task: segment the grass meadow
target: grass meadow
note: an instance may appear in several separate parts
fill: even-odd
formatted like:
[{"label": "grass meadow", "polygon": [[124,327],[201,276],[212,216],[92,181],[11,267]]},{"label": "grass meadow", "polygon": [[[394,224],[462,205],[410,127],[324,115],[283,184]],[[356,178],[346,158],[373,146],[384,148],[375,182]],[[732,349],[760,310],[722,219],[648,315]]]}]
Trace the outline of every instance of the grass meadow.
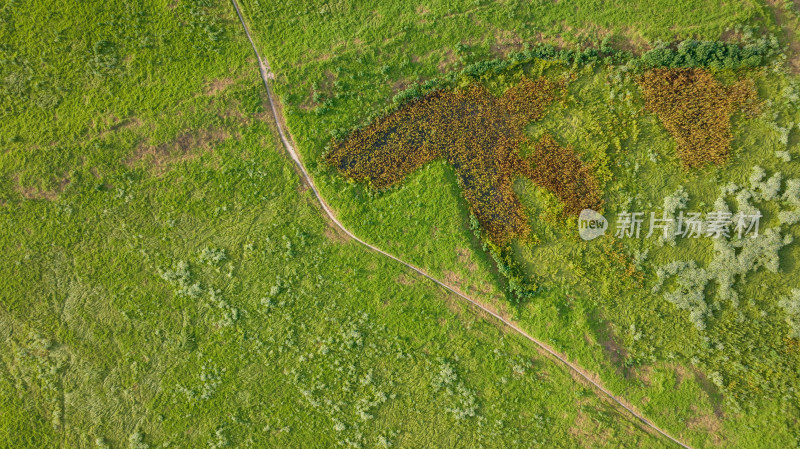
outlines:
[{"label": "grass meadow", "polygon": [[[372,114],[392,107],[394,96],[406,89],[487,59],[501,58],[541,41],[563,48],[606,45],[640,54],[665,42],[687,38],[749,42],[765,39],[787,44],[788,52],[763,67],[749,70],[714,70],[714,76],[725,85],[742,78],[754,80],[763,108],[758,116],[733,115],[732,157],[728,165],[685,171],[675,156],[675,143],[655,116],[645,112],[635,69],[602,63],[579,67],[548,62],[524,68],[526,75],[576,73],[565,104],[551,106],[543,119],[528,129],[532,138],[551,132],[560,144],[573,146],[586,161],[596,162],[604,183],[606,215],[613,221],[617,213],[632,209],[660,212],[681,187],[686,193],[685,210],[710,211],[731,182],[744,191],[760,188],[749,180],[758,165],[769,179],[780,171],[782,181],[779,195],[750,201],[765,213],[762,229],[773,228],[787,241],[798,233],[796,227],[779,222],[779,213],[794,213],[783,195],[797,176],[796,153],[796,78],[781,60],[790,58],[797,13],[791,6],[756,3],[652,2],[648,13],[630,4],[609,11],[592,4],[470,2],[415,6],[353,3],[270,5],[248,0],[244,3],[260,44],[278,75],[276,82],[290,129],[323,192],[347,224],[360,235],[425,268],[516,318],[525,328],[601,375],[604,381],[654,419],[694,446],[775,447],[797,445],[797,343],[791,339],[780,300],[796,288],[796,245],[782,243],[734,251],[729,262],[716,253],[711,239],[689,239],[666,245],[656,239],[580,241],[574,221],[557,218],[558,205],[550,195],[522,179],[515,186],[529,212],[537,244],[516,243],[515,256],[542,288],[537,297],[516,308],[505,294],[503,277],[470,229],[470,217],[455,181],[455,173],[443,162],[428,163],[401,186],[380,192],[347,181],[322,161],[331,138],[368,123]],[[703,323],[693,322],[691,307],[654,287],[666,281],[666,293],[676,293],[676,282],[689,282],[688,274],[659,281],[658,268],[691,260],[700,266],[704,276],[717,276],[699,291],[708,304]],[[520,73],[500,73],[480,80],[492,89],[511,86]],[[732,276],[735,295],[719,292],[722,276]],[[734,213],[745,208],[730,192],[724,200]],[[774,274],[761,260],[776,254],[780,265]],[[624,272],[633,265],[638,276],[629,279]]]},{"label": "grass meadow", "polygon": [[[339,234],[326,220],[277,140],[254,57],[229,2],[205,0],[40,3],[25,0],[0,0],[0,248],[9,256],[0,260],[0,447],[128,448],[185,447],[670,447],[523,340],[402,267],[368,251]],[[682,39],[756,39],[765,31],[790,44],[797,17],[792,9],[752,2],[630,1],[610,10],[603,2],[387,2],[246,0],[241,2],[259,47],[277,75],[275,83],[290,131],[325,198],[355,233],[496,307],[591,371],[659,425],[696,447],[785,447],[797,446],[797,341],[789,338],[779,299],[797,286],[796,243],[779,248],[780,270],[756,269],[737,282],[738,301],[720,299],[711,282],[706,293],[712,306],[700,331],[683,309],[650,290],[658,283],[657,268],[689,257],[708,268],[716,256],[709,240],[679,241],[674,248],[651,239],[580,241],[573,221],[554,218],[554,198],[524,181],[515,185],[539,242],[514,245],[515,259],[541,287],[536,298],[516,306],[508,300],[504,278],[470,226],[470,217],[451,168],[442,162],[429,164],[389,191],[377,192],[342,178],[321,160],[330,139],[362,124],[409,86],[542,42],[568,48],[604,44],[639,53],[662,41]],[[545,63],[525,68],[535,74],[576,73],[564,105],[554,105],[527,132],[534,137],[546,131],[603,169],[607,217],[634,206],[660,205],[682,185],[688,194],[687,208],[709,209],[727,181],[746,187],[756,164],[770,177],[780,170],[784,180],[800,176],[798,165],[775,152],[797,156],[795,76],[777,66],[715,75],[725,82],[744,75],[755,80],[766,111],[756,118],[734,117],[733,159],[723,167],[684,172],[674,156],[674,142],[653,115],[644,113],[635,78],[617,65],[574,67]],[[786,203],[764,196],[765,225],[797,237],[797,226],[779,224]],[[643,278],[623,277],[615,258],[635,259]],[[514,82],[514,76],[499,74],[482,80],[495,91]]]}]

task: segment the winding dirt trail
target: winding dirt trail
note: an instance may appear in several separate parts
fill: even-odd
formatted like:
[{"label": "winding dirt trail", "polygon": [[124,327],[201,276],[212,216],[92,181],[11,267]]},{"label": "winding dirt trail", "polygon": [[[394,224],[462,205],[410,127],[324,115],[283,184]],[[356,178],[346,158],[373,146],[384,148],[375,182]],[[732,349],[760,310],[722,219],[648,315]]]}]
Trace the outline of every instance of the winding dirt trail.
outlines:
[{"label": "winding dirt trail", "polygon": [[531,336],[517,325],[498,314],[495,310],[469,297],[454,287],[446,284],[430,275],[422,269],[399,258],[361,239],[354,234],[341,223],[319,192],[307,171],[298,153],[284,131],[268,80],[274,78],[268,63],[260,54],[253,40],[243,15],[236,0],[231,0],[258,62],[262,80],[266,89],[271,110],[281,141],[302,175],[305,182],[312,190],[328,218],[343,232],[355,241],[371,250],[376,252],[401,264],[438,285],[479,310],[488,314],[506,326],[532,342],[540,349],[567,367],[645,425],[676,444],[687,449],[692,449],[657,426],[627,404],[625,400],[616,396],[600,384],[598,376],[587,371],[567,360],[565,356],[557,352],[545,343]]}]

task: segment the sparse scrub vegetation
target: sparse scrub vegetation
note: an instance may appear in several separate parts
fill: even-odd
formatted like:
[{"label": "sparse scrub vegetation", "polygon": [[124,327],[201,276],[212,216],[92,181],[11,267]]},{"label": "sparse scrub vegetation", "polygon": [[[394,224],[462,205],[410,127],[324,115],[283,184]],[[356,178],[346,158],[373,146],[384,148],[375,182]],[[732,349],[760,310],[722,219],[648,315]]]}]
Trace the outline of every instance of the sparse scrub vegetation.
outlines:
[{"label": "sparse scrub vegetation", "polygon": [[145,442],[143,433],[138,429],[129,435],[128,442],[128,449],[149,449],[150,445]]},{"label": "sparse scrub vegetation", "polygon": [[160,271],[161,278],[173,284],[177,288],[176,295],[183,296],[194,299],[199,298],[203,291],[202,287],[200,286],[199,282],[193,282],[188,262],[181,260],[176,263],[174,268]]},{"label": "sparse scrub vegetation", "polygon": [[[465,44],[455,55],[454,71],[443,77],[424,60],[437,50],[421,44],[418,63],[393,64],[369,51],[385,49],[382,45],[365,44],[362,62],[374,59],[393,68],[378,78],[367,71],[356,73],[364,65],[347,56],[305,65],[297,73],[329,68],[342,87],[331,91],[332,106],[323,116],[313,116],[295,107],[305,88],[288,82],[275,84],[285,101],[288,123],[325,197],[357,234],[441,276],[456,271],[465,284],[492,277],[495,268],[508,291],[513,316],[570,353],[586,351],[585,333],[603,339],[606,324],[628,329],[635,321],[637,332],[613,342],[623,355],[617,360],[604,345],[581,361],[606,359],[604,379],[617,379],[626,391],[683,409],[684,417],[695,414],[676,392],[696,383],[685,379],[674,389],[632,388],[632,372],[665,363],[691,367],[705,376],[708,392],[691,396],[706,398],[716,405],[702,405],[711,416],[717,407],[725,416],[718,424],[751,435],[742,422],[768,421],[769,398],[786,397],[786,386],[797,381],[790,369],[795,359],[787,353],[772,310],[778,298],[757,288],[790,277],[795,246],[782,240],[796,231],[783,225],[769,248],[750,248],[756,252],[777,250],[782,269],[774,273],[764,266],[738,276],[729,292],[717,292],[717,281],[708,279],[702,301],[706,306],[703,332],[697,332],[684,311],[650,291],[658,281],[655,269],[676,260],[693,261],[697,269],[707,271],[716,251],[712,239],[675,238],[675,244],[659,246],[658,239],[610,242],[607,236],[588,244],[576,242],[573,219],[558,219],[563,207],[555,196],[531,182],[521,181],[513,185],[527,216],[531,241],[511,240],[509,247],[494,245],[470,209],[449,186],[459,182],[444,164],[430,162],[384,192],[348,182],[323,164],[332,134],[337,140],[436,91],[463,88],[478,82],[498,97],[524,75],[529,78],[570,79],[560,102],[555,102],[525,131],[532,143],[549,134],[561,147],[568,147],[591,168],[599,182],[606,218],[625,210],[656,211],[680,185],[687,192],[686,206],[676,212],[708,211],[715,202],[718,189],[731,181],[743,186],[725,199],[742,210],[756,206],[764,212],[762,230],[778,225],[775,201],[762,202],[748,183],[749,168],[760,163],[772,173],[781,171],[783,180],[799,176],[796,170],[774,155],[782,137],[749,107],[761,102],[764,112],[777,107],[768,100],[782,97],[790,79],[780,70],[778,40],[747,23],[729,29],[737,42],[713,42],[717,35],[675,44],[651,42],[647,58],[612,51],[619,36],[608,38],[604,49],[549,48],[533,44],[496,61],[479,43]],[[714,87],[725,90],[741,85],[747,114],[737,114],[742,105],[733,106],[726,119],[729,136],[724,142],[729,151],[724,165],[701,163],[686,171],[675,150],[676,140],[654,114],[646,113],[644,93],[637,81],[654,69],[695,71],[709,75]],[[447,259],[454,248],[472,246],[488,253],[481,276],[459,270],[459,261]],[[518,301],[509,275],[535,288],[522,290],[526,301]],[[782,106],[781,128],[799,119],[790,107]],[[434,14],[440,28],[460,19]],[[798,411],[787,402],[781,402],[782,413],[794,416]],[[678,279],[674,276],[661,288],[672,292]],[[794,136],[789,132],[786,151],[795,152]],[[693,446],[710,445],[710,438],[696,437]],[[740,411],[746,407],[761,418],[744,418]],[[779,423],[781,441],[794,441]],[[758,360],[770,360],[774,375]],[[402,55],[415,51],[404,42]],[[751,345],[763,349],[735,352]],[[763,260],[744,257],[742,263]],[[464,20],[475,20],[473,11]],[[737,256],[744,248],[733,247]]]},{"label": "sparse scrub vegetation", "polygon": [[216,249],[205,247],[201,252],[199,257],[202,262],[209,264],[217,264],[227,259],[226,251],[223,249]]},{"label": "sparse scrub vegetation", "polygon": [[[679,286],[675,289],[664,293],[664,298],[678,307],[690,311],[690,319],[696,328],[701,331],[705,329],[705,319],[713,309],[708,303],[706,291],[707,284],[712,280],[715,284],[717,296],[721,301],[729,301],[735,309],[739,303],[739,294],[735,286],[736,282],[744,283],[747,274],[763,268],[776,274],[780,269],[780,250],[794,241],[792,234],[784,231],[779,227],[761,229],[758,236],[747,236],[740,238],[736,235],[732,235],[728,238],[715,238],[712,245],[713,255],[706,268],[699,268],[693,260],[673,262],[662,267],[657,272],[658,281],[653,288],[654,293],[660,292],[665,281],[675,275]],[[775,202],[780,198],[781,182],[781,173],[777,172],[767,179],[763,168],[755,166],[749,179],[752,190],[742,189],[732,183],[722,189],[723,195],[719,197],[715,203],[715,210],[731,213],[725,201],[726,195],[735,195],[738,206],[737,212],[751,214],[759,211],[748,201],[752,199],[760,204]],[[780,225],[791,224],[785,216],[779,216]]]}]

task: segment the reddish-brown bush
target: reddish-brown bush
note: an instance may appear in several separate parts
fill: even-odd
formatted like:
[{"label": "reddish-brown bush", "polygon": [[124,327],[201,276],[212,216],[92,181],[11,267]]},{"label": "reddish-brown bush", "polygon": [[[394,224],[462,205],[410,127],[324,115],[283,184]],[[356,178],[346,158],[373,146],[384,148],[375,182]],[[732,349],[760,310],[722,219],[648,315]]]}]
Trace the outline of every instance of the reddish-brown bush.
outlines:
[{"label": "reddish-brown bush", "polygon": [[741,107],[748,106],[752,113],[755,109],[755,92],[752,81],[746,80],[729,87],[723,86],[705,69],[683,69],[656,69],[646,72],[639,81],[644,95],[646,109],[655,113],[677,142],[677,154],[686,168],[701,166],[708,163],[721,164],[728,160],[732,137],[730,121],[732,114]]},{"label": "reddish-brown bush", "polygon": [[464,89],[435,91],[386,115],[334,145],[325,160],[346,176],[359,181],[367,181],[376,188],[386,188],[399,182],[410,173],[434,159],[443,158],[455,169],[462,190],[471,210],[492,240],[498,243],[506,243],[512,238],[529,234],[529,227],[520,202],[512,188],[513,177],[520,175],[527,176],[537,184],[549,189],[565,203],[565,211],[573,215],[585,207],[598,207],[600,200],[597,181],[590,171],[570,149],[561,147],[548,135],[538,143],[532,160],[522,160],[516,150],[526,141],[525,126],[541,117],[546,106],[551,103],[563,92],[564,86],[541,77],[535,80],[524,78],[498,98],[481,85],[471,85]]}]

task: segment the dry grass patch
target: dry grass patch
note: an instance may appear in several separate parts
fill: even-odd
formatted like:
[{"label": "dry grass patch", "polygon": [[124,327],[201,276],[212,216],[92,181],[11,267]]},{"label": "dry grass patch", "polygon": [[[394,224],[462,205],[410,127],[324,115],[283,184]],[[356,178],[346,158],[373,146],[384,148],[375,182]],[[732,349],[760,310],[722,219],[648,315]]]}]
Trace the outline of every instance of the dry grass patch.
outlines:
[{"label": "dry grass patch", "polygon": [[232,78],[222,78],[213,80],[204,87],[203,94],[207,96],[215,95],[225,90],[229,87],[234,84],[235,80]]},{"label": "dry grass patch", "polygon": [[25,199],[30,200],[45,200],[52,201],[56,200],[59,196],[66,188],[71,181],[65,172],[62,178],[53,179],[50,183],[53,187],[51,189],[35,186],[23,186],[20,180],[19,174],[12,176],[12,180],[15,191]]},{"label": "dry grass patch", "polygon": [[686,421],[686,425],[687,429],[705,434],[709,436],[712,445],[717,446],[729,446],[729,442],[727,438],[722,435],[722,423],[719,417],[714,414],[700,413],[696,406],[692,405],[691,407],[694,417]]},{"label": "dry grass patch", "polygon": [[731,117],[736,110],[745,107],[751,114],[756,112],[754,83],[750,80],[743,80],[731,86],[725,86],[720,83],[705,69],[683,69],[656,69],[646,72],[639,81],[645,100],[645,108],[656,115],[677,142],[677,154],[686,168],[698,167],[711,163],[720,165],[728,161],[732,138]]},{"label": "dry grass patch", "polygon": [[128,168],[133,168],[145,162],[151,171],[161,174],[169,165],[194,159],[204,152],[210,152],[213,146],[231,137],[230,133],[226,128],[212,127],[211,128],[181,133],[175,140],[155,146],[143,144],[138,145],[134,152],[124,163]]}]

